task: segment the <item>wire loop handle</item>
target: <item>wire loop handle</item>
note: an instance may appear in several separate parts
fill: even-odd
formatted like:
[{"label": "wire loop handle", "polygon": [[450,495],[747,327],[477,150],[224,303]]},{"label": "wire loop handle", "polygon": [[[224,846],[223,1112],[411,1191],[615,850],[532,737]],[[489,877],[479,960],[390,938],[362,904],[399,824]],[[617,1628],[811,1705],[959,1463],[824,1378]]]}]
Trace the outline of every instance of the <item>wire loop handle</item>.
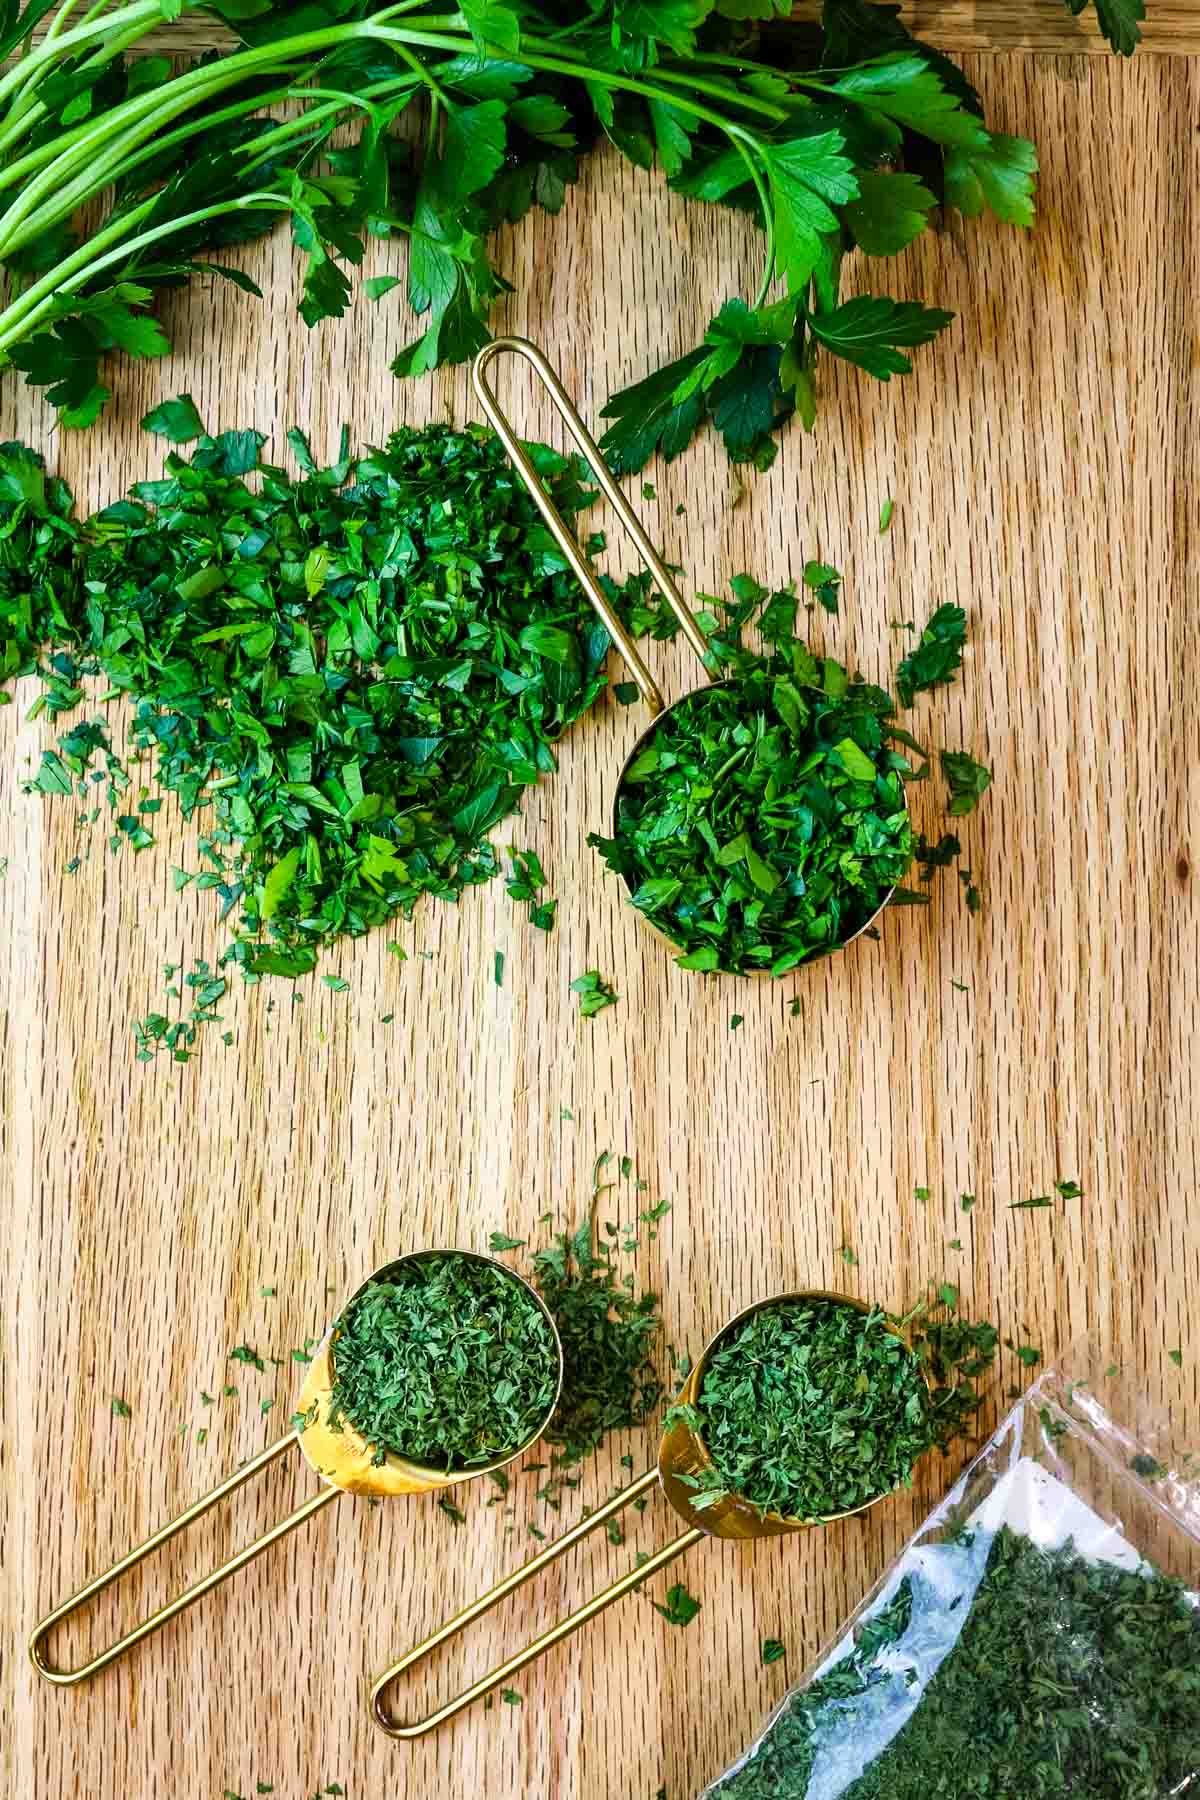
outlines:
[{"label": "wire loop handle", "polygon": [[325,1487],[249,1545],[154,1612],[112,1644],[77,1669],[60,1669],[48,1661],[44,1645],[56,1627],[277,1459],[297,1443],[292,1433],[257,1455],[101,1575],[96,1577],[37,1624],[29,1643],[29,1655],[37,1673],[59,1687],[75,1685],[98,1674],[239,1571],[340,1495],[340,1488]]},{"label": "wire loop handle", "polygon": [[504,353],[519,356],[531,367],[588,464],[598,486],[615,511],[692,649],[707,669],[708,644],[675,581],[606,464],[601,451],[546,356],[528,339],[502,336],[486,345],[476,356],[472,372],[473,385],[482,408],[569,565],[628,666],[647,708],[656,716],[664,709],[663,697],[638,648],[618,618],[572,531],[563,519],[499,403],[486,375],[490,364]]},{"label": "wire loop handle", "polygon": [[374,1681],[369,1692],[373,1722],[392,1739],[412,1741],[442,1725],[493,1688],[511,1678],[708,1535],[697,1526],[689,1529],[540,1635],[451,1700],[412,1724],[393,1719],[384,1703],[384,1691],[396,1677],[405,1674],[543,1570],[659,1482],[658,1468],[652,1468],[542,1551],[461,1610],[412,1649],[387,1667]]}]

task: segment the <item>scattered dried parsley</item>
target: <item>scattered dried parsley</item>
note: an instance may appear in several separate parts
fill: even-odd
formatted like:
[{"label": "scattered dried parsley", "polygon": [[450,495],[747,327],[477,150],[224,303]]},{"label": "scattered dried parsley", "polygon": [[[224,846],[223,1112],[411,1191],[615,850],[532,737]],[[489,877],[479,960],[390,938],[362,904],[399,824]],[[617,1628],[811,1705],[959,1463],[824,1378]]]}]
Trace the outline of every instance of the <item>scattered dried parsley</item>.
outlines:
[{"label": "scattered dried parsley", "polygon": [[651,1351],[662,1325],[657,1296],[649,1291],[638,1294],[632,1277],[618,1274],[613,1244],[599,1242],[595,1219],[601,1189],[598,1164],[590,1215],[576,1231],[562,1234],[532,1258],[535,1283],[554,1319],[563,1348],[564,1378],[560,1404],[544,1437],[553,1448],[552,1467],[559,1471],[575,1466],[598,1449],[609,1432],[641,1426],[655,1413],[665,1393]]}]

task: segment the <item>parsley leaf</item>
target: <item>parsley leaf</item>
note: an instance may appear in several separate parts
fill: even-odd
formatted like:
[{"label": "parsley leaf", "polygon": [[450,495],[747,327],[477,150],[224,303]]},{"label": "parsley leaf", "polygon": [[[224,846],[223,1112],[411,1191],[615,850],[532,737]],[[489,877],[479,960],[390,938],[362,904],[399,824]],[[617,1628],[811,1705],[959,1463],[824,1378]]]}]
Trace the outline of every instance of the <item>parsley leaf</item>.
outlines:
[{"label": "parsley leaf", "polygon": [[162,435],[172,444],[186,444],[205,434],[203,422],[191,396],[184,393],[173,400],[164,402],[143,417],[141,426],[150,432]]},{"label": "parsley leaf", "polygon": [[910,707],[916,694],[950,681],[961,665],[961,653],[966,637],[966,614],[961,606],[946,604],[936,609],[927,623],[917,644],[899,664],[896,676],[897,692],[903,706]]},{"label": "parsley leaf", "polygon": [[686,1626],[696,1617],[701,1608],[701,1602],[692,1596],[683,1583],[677,1583],[668,1589],[665,1604],[656,1601],[652,1603],[655,1609],[671,1624],[677,1626]]},{"label": "parsley leaf", "polygon": [[912,364],[900,350],[925,344],[952,321],[954,314],[924,307],[914,302],[899,302],[886,297],[863,295],[850,300],[828,312],[807,314],[807,326],[812,335],[832,353],[887,382],[894,374],[911,373]]},{"label": "parsley leaf", "polygon": [[589,970],[570,983],[570,990],[580,996],[580,1014],[589,1019],[618,1001],[619,997],[609,983],[595,970]]},{"label": "parsley leaf", "polygon": [[[1130,57],[1141,40],[1140,24],[1145,18],[1144,0],[1094,0],[1097,20],[1101,30],[1115,53]],[[1075,16],[1083,14],[1089,0],[1065,0],[1068,10]]]},{"label": "parsley leaf", "polygon": [[964,752],[950,752],[943,750],[940,756],[942,769],[947,781],[951,797],[949,811],[952,816],[960,816],[970,813],[990,785],[992,778],[991,771]]}]

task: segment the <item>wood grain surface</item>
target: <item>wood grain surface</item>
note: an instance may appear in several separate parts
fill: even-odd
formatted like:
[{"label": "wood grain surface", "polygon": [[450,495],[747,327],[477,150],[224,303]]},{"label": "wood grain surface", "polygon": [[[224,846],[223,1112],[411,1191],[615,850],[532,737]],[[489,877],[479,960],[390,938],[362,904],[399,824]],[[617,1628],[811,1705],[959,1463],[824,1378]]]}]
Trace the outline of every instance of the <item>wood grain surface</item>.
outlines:
[{"label": "wood grain surface", "polygon": [[[562,904],[553,936],[530,930],[499,884],[357,943],[326,964],[351,984],[236,990],[223,1008],[233,1047],[209,1040],[189,1067],[134,1062],[131,1021],[162,1004],[162,965],[217,955],[226,940],[208,895],[170,890],[192,842],[169,801],[137,866],[76,825],[73,806],[19,793],[50,731],[25,719],[31,684],[0,715],[0,1152],[6,1263],[0,1452],[0,1771],[7,1794],[205,1800],[264,1791],[299,1800],[335,1781],[355,1800],[388,1794],[634,1800],[694,1795],[740,1748],[959,1467],[930,1462],[908,1495],[839,1530],[741,1548],[704,1544],[680,1571],[703,1607],[679,1630],[634,1596],[519,1681],[523,1704],[480,1707],[414,1749],[387,1743],[363,1705],[366,1678],[555,1527],[526,1475],[503,1508],[464,1488],[461,1529],[430,1499],[337,1505],[91,1687],[59,1694],[34,1679],[22,1645],[40,1614],[280,1432],[292,1407],[294,1364],[257,1373],[228,1359],[238,1343],[286,1359],[380,1259],[436,1241],[483,1247],[492,1229],[537,1236],[539,1214],[580,1217],[598,1152],[628,1153],[648,1190],[617,1189],[615,1213],[668,1198],[673,1208],[635,1266],[663,1295],[667,1342],[694,1353],[728,1314],[774,1289],[837,1284],[897,1307],[943,1272],[1017,1340],[1139,1365],[1146,1404],[1194,1431],[1198,1412],[1200,812],[1200,344],[1200,64],[1185,58],[972,59],[999,128],[1035,133],[1045,169],[1037,232],[974,225],[923,244],[888,274],[889,291],[937,300],[961,316],[909,377],[884,386],[828,366],[818,435],[786,434],[775,469],[741,492],[713,441],[654,474],[650,523],[697,591],[745,570],[781,581],[818,553],[846,572],[842,617],[814,621],[815,640],[884,680],[905,637],[889,627],[954,599],[970,608],[972,641],[962,681],[915,709],[917,731],[994,764],[995,788],[962,833],[986,906],[974,921],[950,882],[927,911],[890,914],[881,939],[779,984],[697,978],[675,969],[586,848],[639,717],[606,702],[564,742],[560,770],[500,838],[537,849]],[[397,422],[473,414],[464,373],[397,387],[385,366],[409,328],[387,301],[312,334],[293,321],[297,266],[282,236],[247,254],[270,308],[223,285],[172,307],[173,358],[117,375],[118,401],[100,431],[59,439],[40,405],[4,378],[0,428],[46,446],[86,505],[112,501],[162,457],[136,423],[150,404],[187,389],[213,424],[261,426],[279,456],[292,421],[330,453],[343,420],[376,442]],[[501,320],[546,344],[584,408],[694,340],[718,297],[743,289],[749,249],[741,220],[673,199],[656,179],[601,158],[557,219],[532,219],[503,239],[498,261],[518,289]],[[445,1697],[672,1528],[655,1499],[616,1549],[602,1535],[435,1664],[404,1702]],[[313,1491],[298,1455],[125,1584],[60,1650],[98,1643]],[[616,1438],[563,1509],[571,1519],[656,1451],[651,1430]],[[589,966],[613,980],[620,1004],[585,1022],[567,984]],[[1059,1177],[1078,1178],[1085,1197],[1043,1212],[1009,1210]],[[525,431],[554,437],[549,412],[513,377],[512,408]],[[672,696],[698,678],[682,650],[653,648]],[[938,827],[933,784],[917,792],[918,823]],[[766,1635],[786,1641],[787,1662],[759,1664]],[[985,1423],[1020,1370],[1009,1356]],[[383,246],[371,273],[402,267],[400,250]]]}]

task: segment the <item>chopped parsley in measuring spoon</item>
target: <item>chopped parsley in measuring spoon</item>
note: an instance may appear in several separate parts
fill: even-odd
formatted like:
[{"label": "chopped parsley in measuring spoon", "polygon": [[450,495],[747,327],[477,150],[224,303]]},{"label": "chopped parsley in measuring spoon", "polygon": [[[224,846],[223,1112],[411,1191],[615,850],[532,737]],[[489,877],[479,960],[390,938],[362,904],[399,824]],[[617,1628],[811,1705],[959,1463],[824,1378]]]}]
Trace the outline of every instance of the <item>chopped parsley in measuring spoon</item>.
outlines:
[{"label": "chopped parsley in measuring spoon", "polygon": [[929,1394],[921,1359],[878,1308],[865,1312],[841,1301],[786,1300],[758,1309],[727,1332],[708,1357],[696,1404],[677,1407],[667,1418],[681,1419],[699,1434],[712,1462],[702,1473],[680,1477],[698,1492],[700,1507],[733,1493],[761,1512],[814,1520],[860,1507],[910,1481],[914,1464],[933,1442],[929,1420]]},{"label": "chopped parsley in measuring spoon", "polygon": [[560,1358],[552,1329],[540,1305],[515,1275],[485,1261],[450,1252],[401,1264],[386,1279],[370,1281],[351,1302],[335,1326],[329,1426],[336,1431],[348,1424],[375,1449],[376,1465],[390,1453],[447,1470],[468,1470],[515,1453],[537,1437],[556,1394]]},{"label": "chopped parsley in measuring spoon", "polygon": [[760,660],[734,681],[699,690],[666,713],[624,775],[613,839],[590,838],[631,889],[632,904],[685,952],[677,960],[684,969],[779,975],[844,943],[869,922],[911,865],[914,843],[902,785],[912,768],[887,739],[891,697],[795,642],[788,654]]}]

